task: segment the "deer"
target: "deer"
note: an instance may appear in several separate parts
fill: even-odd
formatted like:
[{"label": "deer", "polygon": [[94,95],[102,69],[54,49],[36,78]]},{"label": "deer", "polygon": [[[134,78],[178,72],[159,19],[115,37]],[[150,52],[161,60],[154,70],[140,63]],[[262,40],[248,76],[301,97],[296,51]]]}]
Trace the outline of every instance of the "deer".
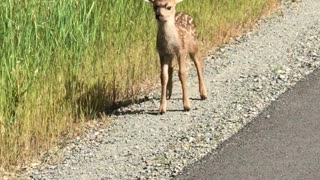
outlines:
[{"label": "deer", "polygon": [[173,65],[173,61],[176,57],[178,61],[179,71],[179,77],[182,87],[182,94],[184,111],[188,111],[192,108],[188,96],[187,81],[187,62],[189,55],[196,67],[198,76],[200,97],[203,100],[207,99],[207,94],[203,78],[203,63],[196,36],[196,30],[194,20],[191,16],[185,13],[176,13],[176,5],[184,0],[144,0],[154,6],[153,8],[158,26],[157,39],[157,43],[156,43],[158,54],[159,52],[161,71],[160,70],[161,87],[160,114],[166,113],[167,109],[167,99],[170,100],[172,95],[172,90],[173,86],[172,77],[174,68]]}]

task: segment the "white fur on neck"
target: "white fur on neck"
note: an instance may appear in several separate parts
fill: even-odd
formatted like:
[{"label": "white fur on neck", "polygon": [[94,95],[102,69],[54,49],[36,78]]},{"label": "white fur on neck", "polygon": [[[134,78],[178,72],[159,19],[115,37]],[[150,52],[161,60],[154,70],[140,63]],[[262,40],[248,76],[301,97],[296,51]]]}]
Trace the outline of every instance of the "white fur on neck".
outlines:
[{"label": "white fur on neck", "polygon": [[159,52],[163,52],[169,54],[174,54],[176,53],[178,48],[179,48],[179,35],[175,24],[175,20],[169,20],[165,22],[158,22],[158,40],[157,45]]}]

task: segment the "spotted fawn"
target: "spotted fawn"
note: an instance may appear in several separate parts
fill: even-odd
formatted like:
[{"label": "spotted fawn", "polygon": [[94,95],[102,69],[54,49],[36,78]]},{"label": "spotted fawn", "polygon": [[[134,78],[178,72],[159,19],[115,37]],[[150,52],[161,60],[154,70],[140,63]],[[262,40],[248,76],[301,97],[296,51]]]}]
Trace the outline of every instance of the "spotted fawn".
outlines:
[{"label": "spotted fawn", "polygon": [[152,4],[153,6],[158,25],[157,42],[157,49],[159,54],[161,67],[160,75],[162,88],[161,89],[161,95],[160,114],[165,113],[167,108],[167,98],[170,99],[172,94],[172,85],[173,63],[173,59],[177,57],[179,68],[179,78],[182,84],[183,98],[183,106],[185,111],[189,111],[191,107],[188,95],[187,84],[187,72],[186,70],[188,55],[190,56],[196,67],[198,76],[200,96],[202,100],[207,99],[207,94],[203,78],[203,64],[196,37],[195,25],[191,16],[184,13],[176,13],[176,5],[183,0],[144,0],[147,2]]}]

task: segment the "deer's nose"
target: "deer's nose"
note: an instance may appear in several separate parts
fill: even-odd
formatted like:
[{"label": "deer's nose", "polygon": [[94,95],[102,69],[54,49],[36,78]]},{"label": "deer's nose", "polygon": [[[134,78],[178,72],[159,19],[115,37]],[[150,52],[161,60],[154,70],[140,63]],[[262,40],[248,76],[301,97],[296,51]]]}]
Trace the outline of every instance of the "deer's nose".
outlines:
[{"label": "deer's nose", "polygon": [[162,15],[160,14],[156,14],[156,19],[159,20],[161,16],[162,18]]}]

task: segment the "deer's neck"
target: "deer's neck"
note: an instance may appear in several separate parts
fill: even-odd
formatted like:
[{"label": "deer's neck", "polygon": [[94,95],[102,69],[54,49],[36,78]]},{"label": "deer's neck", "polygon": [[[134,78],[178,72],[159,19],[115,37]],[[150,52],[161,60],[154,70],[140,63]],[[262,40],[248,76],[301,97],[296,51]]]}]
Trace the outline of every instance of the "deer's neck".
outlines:
[{"label": "deer's neck", "polygon": [[176,28],[175,21],[173,20],[169,20],[171,21],[168,21],[164,23],[159,23],[158,26],[158,37],[160,36],[162,38],[166,38],[164,39],[169,40],[178,36],[178,33]]},{"label": "deer's neck", "polygon": [[177,29],[174,20],[170,21],[168,21],[164,23],[158,23],[158,31],[157,44],[158,50],[161,54],[161,52],[170,53],[170,54],[174,53],[179,46],[179,37]]}]

